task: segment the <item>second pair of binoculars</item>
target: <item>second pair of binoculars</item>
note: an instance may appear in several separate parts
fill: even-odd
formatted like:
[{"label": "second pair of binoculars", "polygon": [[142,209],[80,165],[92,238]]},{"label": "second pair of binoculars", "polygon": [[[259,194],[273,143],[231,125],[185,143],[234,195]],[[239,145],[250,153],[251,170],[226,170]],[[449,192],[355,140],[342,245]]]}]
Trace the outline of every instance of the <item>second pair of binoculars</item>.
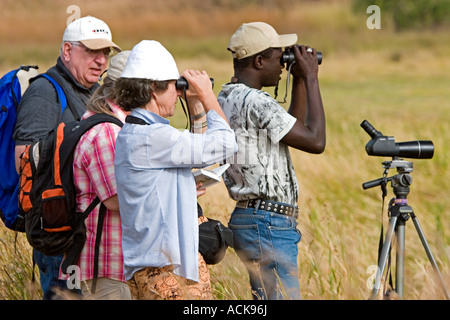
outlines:
[{"label": "second pair of binoculars", "polygon": [[[281,58],[280,61],[282,65],[286,64],[286,66],[288,66],[295,62],[295,57],[294,53],[290,47],[284,50]],[[322,62],[322,52],[317,51],[317,60],[319,66]],[[312,49],[310,47],[307,51],[312,53]]]},{"label": "second pair of binoculars", "polygon": [[[176,89],[179,90],[188,90],[189,88],[189,84],[185,77],[180,77],[176,82]],[[210,79],[212,87],[213,89],[214,87],[214,80],[215,79],[211,78]]]}]

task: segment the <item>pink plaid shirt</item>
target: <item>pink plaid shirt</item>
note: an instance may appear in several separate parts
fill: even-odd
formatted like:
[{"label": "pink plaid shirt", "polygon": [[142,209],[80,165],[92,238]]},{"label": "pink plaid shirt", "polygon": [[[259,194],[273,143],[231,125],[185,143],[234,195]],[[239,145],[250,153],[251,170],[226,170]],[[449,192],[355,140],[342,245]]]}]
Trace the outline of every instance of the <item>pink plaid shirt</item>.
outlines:
[{"label": "pink plaid shirt", "polygon": [[[121,127],[111,123],[103,123],[93,127],[82,136],[74,152],[74,181],[77,188],[77,212],[83,212],[95,198],[98,194],[101,202],[117,194],[114,166],[115,142]],[[121,281],[125,281],[123,269],[122,238],[121,220],[119,214],[107,209],[104,224],[100,246],[99,259],[98,277],[105,277]],[[77,264],[81,271],[80,281],[93,279],[94,251],[98,216],[100,206],[98,205],[90,214],[85,221],[87,239]],[[115,104],[108,102],[114,114],[124,123],[126,114]],[[88,111],[82,117],[86,118],[92,116],[92,112]]]}]

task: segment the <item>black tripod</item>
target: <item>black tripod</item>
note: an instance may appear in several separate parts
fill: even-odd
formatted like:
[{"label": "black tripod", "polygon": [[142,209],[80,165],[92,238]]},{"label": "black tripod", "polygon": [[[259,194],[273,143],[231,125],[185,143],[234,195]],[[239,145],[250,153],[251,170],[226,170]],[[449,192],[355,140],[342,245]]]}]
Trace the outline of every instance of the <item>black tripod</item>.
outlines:
[{"label": "black tripod", "polygon": [[[401,299],[403,297],[404,279],[405,234],[405,223],[411,217],[423,246],[437,276],[440,280],[441,285],[447,299],[450,298],[443,279],[430,248],[421,228],[418,220],[412,209],[407,203],[407,195],[409,194],[412,178],[410,174],[413,170],[413,163],[395,158],[391,161],[382,162],[385,170],[382,178],[367,182],[363,184],[363,188],[366,189],[381,185],[383,192],[383,198],[386,194],[386,185],[389,180],[391,182],[396,198],[392,199],[389,205],[389,211],[390,215],[388,228],[379,258],[377,271],[371,299],[376,299],[381,285],[381,278],[384,273],[390,250],[394,234],[395,232],[397,238],[395,291]],[[388,178],[387,174],[390,168],[397,168],[398,174]]]}]

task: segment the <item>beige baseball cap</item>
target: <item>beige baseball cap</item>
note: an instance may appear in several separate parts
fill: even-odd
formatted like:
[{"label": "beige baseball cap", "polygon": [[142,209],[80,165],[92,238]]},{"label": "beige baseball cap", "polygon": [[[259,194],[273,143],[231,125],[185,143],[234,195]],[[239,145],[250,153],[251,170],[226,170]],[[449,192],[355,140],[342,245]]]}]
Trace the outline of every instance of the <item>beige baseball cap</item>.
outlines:
[{"label": "beige baseball cap", "polygon": [[132,78],[149,79],[155,81],[177,80],[180,77],[176,63],[170,52],[160,43],[154,40],[143,40],[136,45],[135,45],[131,51],[124,69],[120,77],[123,78]]},{"label": "beige baseball cap", "polygon": [[120,76],[126,64],[128,58],[131,51],[129,50],[124,50],[126,51],[122,51],[111,58],[108,69],[107,70],[107,76],[104,81],[104,82],[108,82],[109,80],[114,81],[116,81]]},{"label": "beige baseball cap", "polygon": [[234,58],[240,59],[248,57],[258,53],[269,48],[278,48],[292,46],[297,42],[298,38],[297,34],[289,34],[279,35],[272,26],[264,22],[243,23],[232,36],[227,47],[232,53]]},{"label": "beige baseball cap", "polygon": [[110,47],[119,52],[121,51],[120,47],[113,42],[112,41],[112,34],[107,24],[101,20],[91,16],[87,16],[76,20],[69,24],[66,28],[63,37],[63,42],[70,41],[79,41],[88,48],[92,50],[98,50]]}]

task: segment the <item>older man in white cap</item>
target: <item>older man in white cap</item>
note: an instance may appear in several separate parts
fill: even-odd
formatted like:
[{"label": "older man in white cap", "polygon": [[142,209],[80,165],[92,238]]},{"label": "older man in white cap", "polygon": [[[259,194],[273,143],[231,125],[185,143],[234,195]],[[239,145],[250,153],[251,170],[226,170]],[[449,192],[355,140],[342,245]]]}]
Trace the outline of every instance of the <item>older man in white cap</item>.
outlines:
[{"label": "older man in white cap", "polygon": [[[88,16],[76,20],[67,26],[64,33],[59,57],[55,66],[49,69],[45,74],[58,83],[57,87],[49,80],[43,77],[32,79],[29,87],[22,98],[18,108],[17,121],[13,137],[16,144],[16,160],[21,155],[26,146],[44,136],[61,122],[66,122],[81,118],[86,109],[86,105],[93,92],[99,87],[98,80],[107,68],[109,56],[111,49],[120,51],[120,47],[113,42],[111,32],[107,24],[101,20]],[[58,281],[59,266],[62,257],[49,257],[35,251],[34,258],[40,270],[41,285],[44,299],[53,299],[52,287],[66,287],[65,281]],[[67,107],[63,112],[56,88],[61,87],[67,100]]]},{"label": "older man in white cap", "polygon": [[[297,245],[300,239],[300,234],[296,228],[298,212],[298,184],[288,146],[311,153],[321,153],[325,146],[325,119],[318,81],[318,67],[316,51],[304,46],[295,45],[297,41],[297,34],[279,35],[272,26],[263,22],[252,22],[241,25],[230,39],[228,49],[233,53],[234,75],[231,82],[224,85],[218,99],[238,139],[239,152],[224,176],[224,180],[230,195],[237,203],[230,219],[229,226],[233,232],[234,248],[248,269],[254,298],[271,299],[300,299],[297,263],[298,250]],[[291,105],[288,111],[261,88],[277,85],[284,66],[281,60],[283,47],[291,47],[295,55],[295,63],[292,68],[293,80]]]}]

